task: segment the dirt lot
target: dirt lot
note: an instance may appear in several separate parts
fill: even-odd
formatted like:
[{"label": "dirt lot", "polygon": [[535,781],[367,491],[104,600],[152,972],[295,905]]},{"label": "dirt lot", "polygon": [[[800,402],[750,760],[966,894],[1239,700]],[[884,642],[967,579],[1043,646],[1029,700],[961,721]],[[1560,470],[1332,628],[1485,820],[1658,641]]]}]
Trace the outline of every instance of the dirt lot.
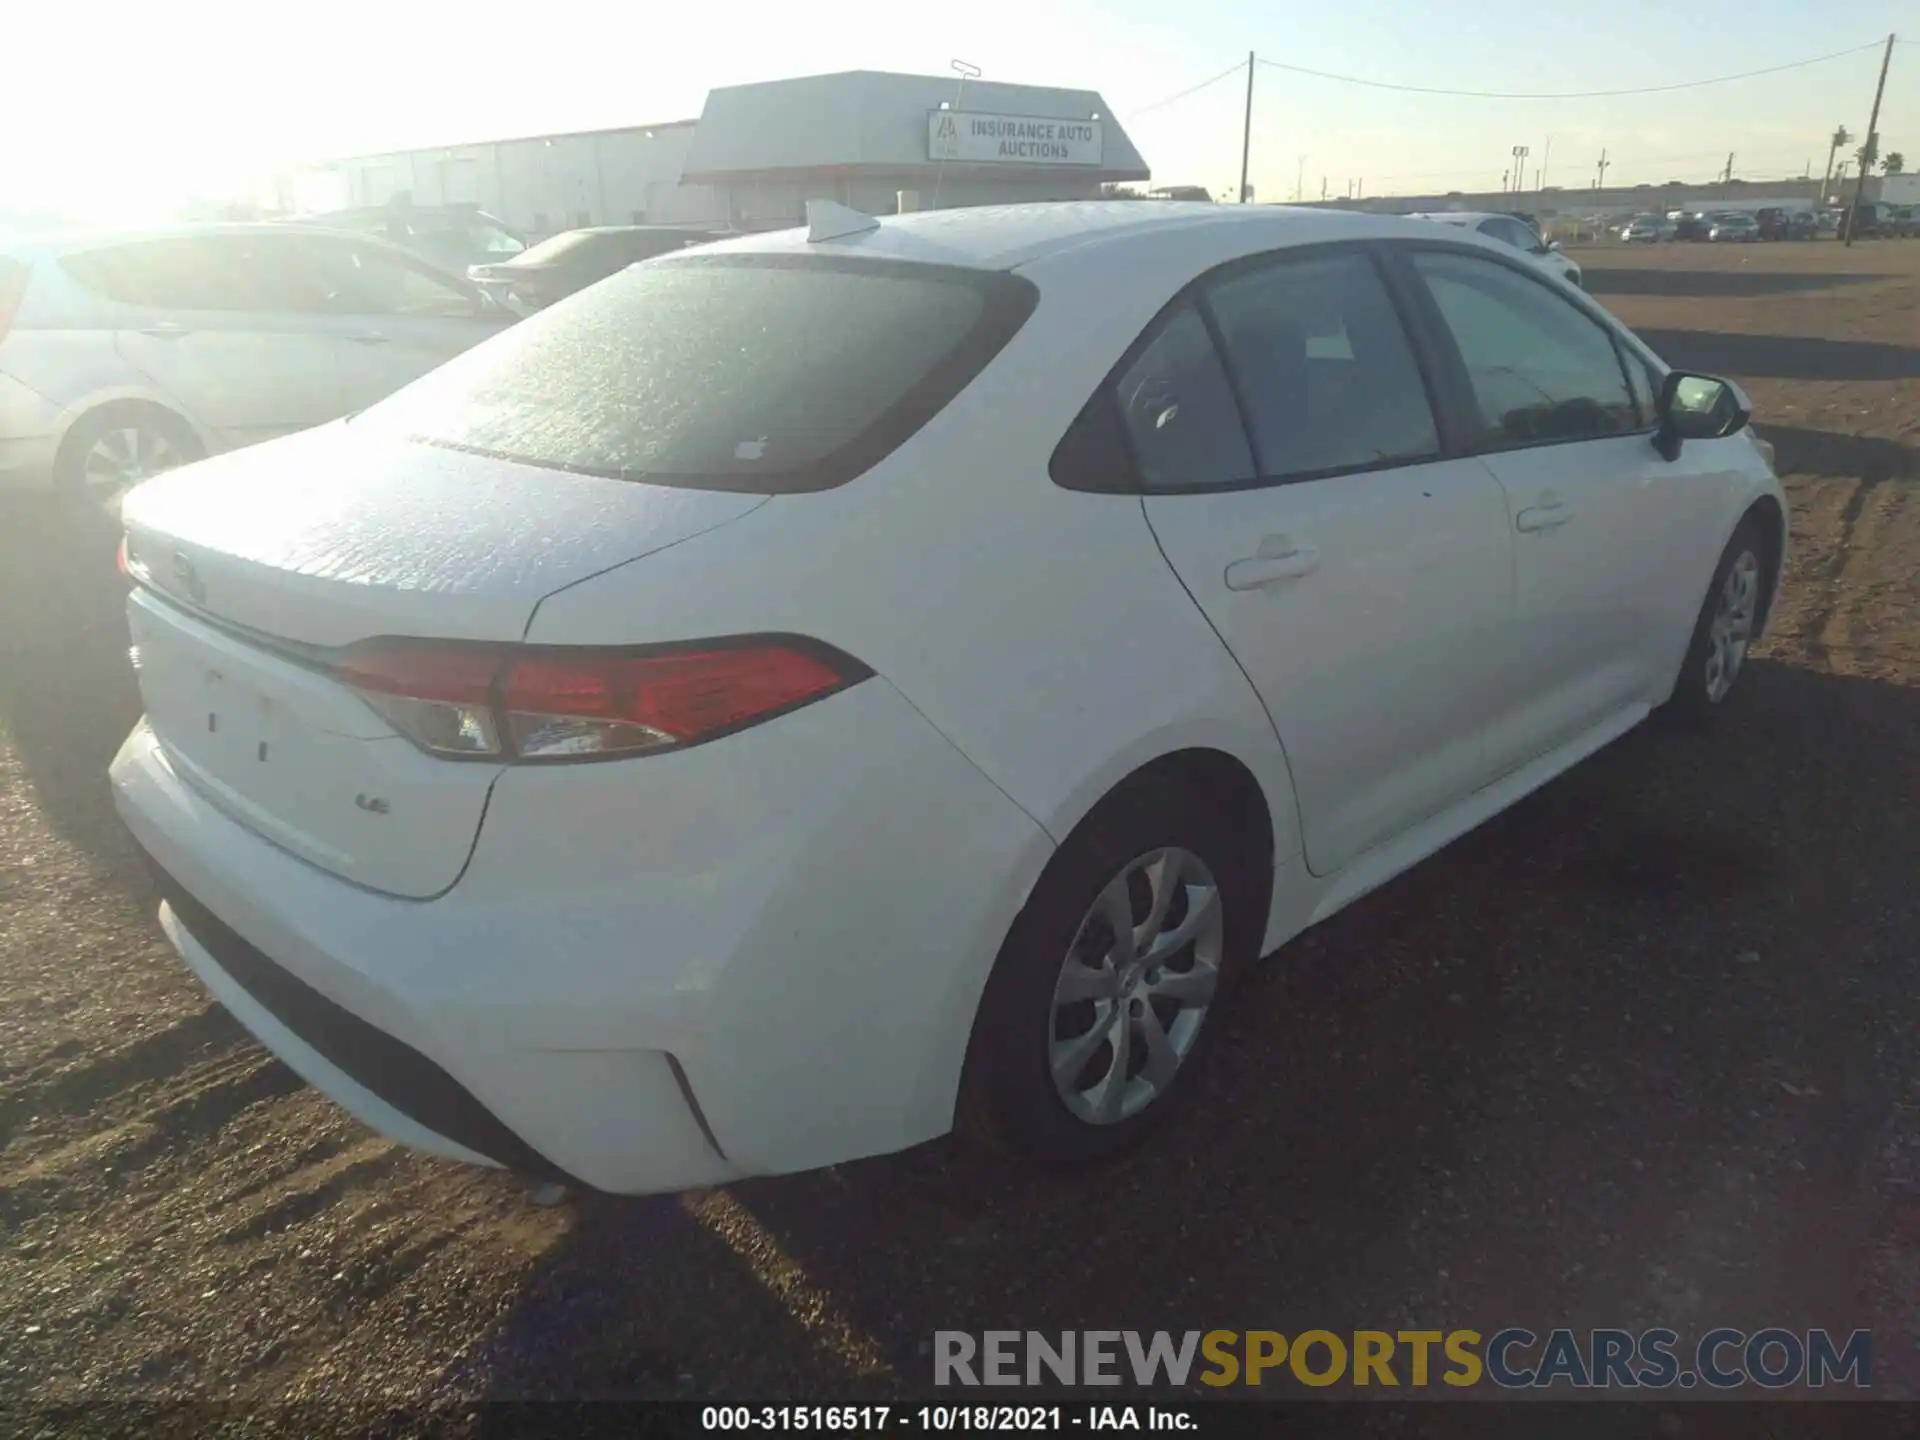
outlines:
[{"label": "dirt lot", "polygon": [[505,1396],[891,1394],[927,1387],[932,1329],[1606,1325],[1871,1327],[1884,1390],[1920,1392],[1920,345],[1920,243],[1590,250],[1592,288],[1675,362],[1735,375],[1748,385],[1789,480],[1795,542],[1786,598],[1742,711],[1712,740],[1645,729],[1291,947],[1253,979],[1225,1040],[1208,1111],[1122,1166],[1082,1181],[1035,1183],[951,1144],[840,1170],[677,1198],[531,1207],[513,1180],[412,1157],[371,1137],[266,1055],[189,981],[150,923],[151,898],[111,815],[102,770],[136,712],[109,552],[22,508],[0,522],[0,1400],[166,1396],[400,1401]]}]

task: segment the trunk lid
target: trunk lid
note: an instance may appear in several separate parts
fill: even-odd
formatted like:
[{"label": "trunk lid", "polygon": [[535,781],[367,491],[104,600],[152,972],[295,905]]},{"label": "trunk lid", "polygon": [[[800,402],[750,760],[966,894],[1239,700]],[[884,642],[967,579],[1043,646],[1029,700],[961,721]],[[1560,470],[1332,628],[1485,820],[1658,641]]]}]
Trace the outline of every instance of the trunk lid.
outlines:
[{"label": "trunk lid", "polygon": [[542,598],[587,577],[736,519],[765,501],[752,494],[671,490],[632,482],[576,476],[389,439],[369,443],[336,426],[197,465],[141,486],[125,504],[129,563],[139,581],[128,604],[135,663],[148,719],[176,771],[230,817],[295,855],[359,885],[409,898],[430,898],[457,881],[477,836],[498,762],[440,758],[418,749],[326,668],[327,650],[379,636],[518,642]]},{"label": "trunk lid", "polygon": [[540,599],[592,575],[725,524],[764,503],[765,495],[680,489],[561,472],[383,436],[362,437],[348,424],[336,424],[221,456],[141,485],[122,505],[130,557],[144,566],[151,586],[217,620],[285,640],[332,647],[379,635],[519,641]]}]

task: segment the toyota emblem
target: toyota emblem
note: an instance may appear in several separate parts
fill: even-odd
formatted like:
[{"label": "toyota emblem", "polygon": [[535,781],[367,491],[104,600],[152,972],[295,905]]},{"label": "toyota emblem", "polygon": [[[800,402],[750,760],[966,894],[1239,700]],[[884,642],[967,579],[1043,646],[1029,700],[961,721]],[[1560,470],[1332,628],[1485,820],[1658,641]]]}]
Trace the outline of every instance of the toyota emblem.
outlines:
[{"label": "toyota emblem", "polygon": [[204,604],[206,597],[206,588],[196,568],[184,552],[175,551],[172,558],[172,566],[174,577],[190,598],[197,604]]}]

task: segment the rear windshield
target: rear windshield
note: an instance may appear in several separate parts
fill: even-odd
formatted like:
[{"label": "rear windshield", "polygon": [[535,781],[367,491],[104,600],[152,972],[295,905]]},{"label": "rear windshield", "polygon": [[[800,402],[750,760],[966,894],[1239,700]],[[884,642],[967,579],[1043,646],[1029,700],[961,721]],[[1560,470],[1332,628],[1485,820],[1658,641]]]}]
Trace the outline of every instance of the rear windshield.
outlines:
[{"label": "rear windshield", "polygon": [[1037,295],[1029,283],[1007,274],[891,261],[761,255],[676,259],[630,269],[523,322],[365,412],[354,423],[429,443],[570,471],[686,487],[771,493],[821,489],[845,481],[876,463],[945,406],[993,357],[1029,315]]}]

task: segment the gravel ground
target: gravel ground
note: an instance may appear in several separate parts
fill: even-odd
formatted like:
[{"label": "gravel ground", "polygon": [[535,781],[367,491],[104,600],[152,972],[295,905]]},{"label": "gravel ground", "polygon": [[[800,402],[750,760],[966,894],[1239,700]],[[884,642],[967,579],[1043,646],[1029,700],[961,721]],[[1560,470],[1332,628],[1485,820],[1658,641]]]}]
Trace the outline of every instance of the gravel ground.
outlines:
[{"label": "gravel ground", "polygon": [[1732,373],[1748,384],[1790,479],[1795,550],[1786,598],[1741,710],[1711,739],[1645,728],[1286,950],[1253,977],[1228,1025],[1208,1107],[1128,1162],[1076,1182],[1034,1181],[953,1143],[811,1175],[643,1202],[590,1197],[538,1209],[512,1179],[413,1157],[369,1135],[270,1058],[191,983],[151,924],[152,898],[111,815],[103,768],[136,712],[107,539],[20,505],[0,518],[0,1402],[170,1398],[375,1404],[529,1396],[893,1396],[927,1389],[934,1328],[1305,1328],[1604,1325],[1872,1327],[1881,1393],[1920,1394],[1920,822],[1920,244],[1878,243],[1587,251],[1589,285],[1676,362]]}]

